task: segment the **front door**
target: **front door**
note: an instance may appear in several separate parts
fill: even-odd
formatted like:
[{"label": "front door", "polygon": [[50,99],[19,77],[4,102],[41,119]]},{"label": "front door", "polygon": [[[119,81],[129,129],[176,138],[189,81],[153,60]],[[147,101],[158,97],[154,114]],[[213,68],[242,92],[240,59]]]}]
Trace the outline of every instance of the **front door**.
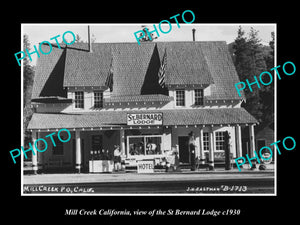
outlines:
[{"label": "front door", "polygon": [[179,153],[179,157],[180,163],[190,163],[189,151],[189,147],[188,145],[189,141],[189,137],[187,136],[180,136],[178,137]]}]

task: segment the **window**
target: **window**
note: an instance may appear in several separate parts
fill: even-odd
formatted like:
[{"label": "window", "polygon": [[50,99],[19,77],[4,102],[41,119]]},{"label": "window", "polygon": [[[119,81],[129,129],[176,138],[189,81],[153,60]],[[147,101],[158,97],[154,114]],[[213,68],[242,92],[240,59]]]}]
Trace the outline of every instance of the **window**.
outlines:
[{"label": "window", "polygon": [[55,147],[53,144],[53,155],[62,155],[64,154],[63,147],[63,143],[59,140],[57,136],[53,136],[54,142],[56,145]]},{"label": "window", "polygon": [[208,152],[209,150],[209,133],[208,132],[204,132],[203,135],[203,148],[204,152]]},{"label": "window", "polygon": [[216,151],[224,151],[224,133],[226,132],[217,132],[215,133],[216,143]]},{"label": "window", "polygon": [[75,93],[75,108],[84,108],[84,92],[80,91],[76,92]]},{"label": "window", "polygon": [[103,92],[97,91],[95,91],[94,94],[94,108],[102,108],[103,106]]},{"label": "window", "polygon": [[203,105],[203,89],[196,89],[194,90],[195,96],[195,105],[199,106]]},{"label": "window", "polygon": [[143,155],[145,154],[144,149],[144,138],[142,137],[130,137],[128,143],[129,141],[129,154],[132,155]]},{"label": "window", "polygon": [[176,106],[185,106],[185,91],[183,90],[176,90]]},{"label": "window", "polygon": [[129,136],[127,137],[129,149],[129,155],[148,155],[161,154],[161,148],[162,140],[161,136],[155,136],[151,135],[149,136]]},{"label": "window", "polygon": [[103,142],[102,137],[101,135],[92,135],[92,139],[91,143],[92,141],[91,147],[93,151],[102,150],[102,140]]},{"label": "window", "polygon": [[146,146],[145,147],[146,151],[146,155],[160,154],[161,152],[161,148],[160,150],[161,144],[161,137],[145,137],[145,142]]}]

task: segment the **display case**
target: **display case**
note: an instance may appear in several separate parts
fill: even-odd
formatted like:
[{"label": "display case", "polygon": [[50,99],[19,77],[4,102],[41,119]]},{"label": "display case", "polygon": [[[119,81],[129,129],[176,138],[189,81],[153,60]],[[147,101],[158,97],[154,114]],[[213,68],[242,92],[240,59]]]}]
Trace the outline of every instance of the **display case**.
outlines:
[{"label": "display case", "polygon": [[114,163],[112,159],[112,156],[107,149],[106,151],[104,150],[101,151],[99,150],[92,151],[94,150],[90,151],[89,170],[90,173],[98,173],[113,172],[114,168]]}]

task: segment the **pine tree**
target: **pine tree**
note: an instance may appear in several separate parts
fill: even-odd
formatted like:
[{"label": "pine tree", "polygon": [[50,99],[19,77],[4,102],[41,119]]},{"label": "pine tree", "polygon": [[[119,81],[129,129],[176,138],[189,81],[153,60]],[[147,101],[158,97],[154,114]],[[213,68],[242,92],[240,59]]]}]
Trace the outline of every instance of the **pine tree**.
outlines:
[{"label": "pine tree", "polygon": [[[255,82],[254,77],[255,75],[259,81],[259,75],[265,71],[269,71],[274,79],[274,73],[269,70],[274,67],[274,32],[271,33],[272,40],[269,42],[269,46],[263,46],[260,39],[258,37],[258,31],[252,28],[251,28],[247,38],[241,26],[240,26],[237,33],[238,34],[232,47],[234,54],[233,58],[236,69],[239,76],[240,80],[244,82],[248,79],[250,83]],[[274,81],[269,86],[265,86],[260,83],[261,88],[258,88],[256,84],[252,85],[252,93],[248,87],[244,89],[246,100],[247,101],[241,105],[254,116],[260,123],[261,127],[274,122]],[[265,83],[269,83],[270,78],[267,74],[261,78]]]},{"label": "pine tree", "polygon": [[[146,29],[150,30],[149,29],[147,26],[143,25],[142,28],[144,29],[142,29],[144,33],[144,37],[139,40],[141,42],[151,42],[158,37],[154,37],[154,35],[152,32],[149,37],[147,30],[146,32]],[[141,37],[143,35],[141,31],[140,36]]]},{"label": "pine tree", "polygon": [[261,39],[258,38],[258,31],[251,27],[250,30],[248,41],[248,43],[247,41],[249,47],[251,58],[252,56],[252,61],[253,65],[251,67],[253,70],[253,74],[258,75],[263,72],[266,71],[266,65],[263,52],[263,47],[261,43]]},{"label": "pine tree", "polygon": [[[262,101],[263,109],[264,112],[262,120],[263,121],[262,126],[268,125],[274,123],[274,71],[270,71],[270,69],[274,67],[274,43],[275,39],[274,32],[271,32],[271,40],[269,43],[269,48],[267,48],[265,52],[264,57],[266,63],[267,71],[271,73],[273,78],[273,82],[269,85],[268,86],[264,86],[260,93],[260,97]],[[266,76],[265,81],[266,83],[270,81],[268,76]]]},{"label": "pine tree", "polygon": [[[253,77],[258,75],[266,69],[266,67],[262,53],[260,40],[257,36],[258,32],[252,28],[250,29],[249,38],[245,37],[245,33],[241,26],[239,26],[237,39],[236,37],[233,47],[235,60],[234,61],[237,72],[241,81],[246,82],[246,79],[248,79],[250,84],[255,81]],[[241,105],[250,113],[260,122],[263,114],[261,100],[259,94],[260,89],[254,84],[252,87],[252,93],[249,88],[244,89],[245,96],[247,101]]]},{"label": "pine tree", "polygon": [[76,43],[84,43],[84,42],[79,35],[80,34],[76,34],[75,44]]},{"label": "pine tree", "polygon": [[[23,97],[24,102],[23,103],[23,107],[29,103],[30,102],[31,94],[31,90],[33,82],[34,73],[34,69],[33,66],[31,66],[29,62],[28,57],[25,57],[23,60],[23,82],[23,93],[24,99]],[[29,52],[30,50],[30,45],[27,34],[24,34],[23,39],[23,50],[28,49]]]},{"label": "pine tree", "polygon": [[[30,120],[31,116],[32,118],[33,111],[31,107],[31,96],[33,83],[34,75],[34,67],[30,65],[29,61],[27,57],[26,56],[23,60],[23,121],[24,143],[25,147],[29,143],[31,138],[31,134],[26,129]],[[26,33],[23,37],[23,44],[24,42],[23,49],[28,49],[30,52],[30,46],[29,39],[27,34]]]},{"label": "pine tree", "polygon": [[[86,41],[82,40],[81,36],[77,34],[75,39],[75,43],[88,43],[88,41]],[[95,43],[96,42],[96,38],[94,34],[92,34],[91,39],[91,43]]]},{"label": "pine tree", "polygon": [[247,79],[248,77],[247,75],[249,71],[251,68],[249,65],[249,60],[247,43],[247,39],[245,36],[245,32],[243,31],[241,26],[239,26],[238,33],[238,35],[233,45],[234,55],[234,60],[236,69],[238,74],[241,81]]}]

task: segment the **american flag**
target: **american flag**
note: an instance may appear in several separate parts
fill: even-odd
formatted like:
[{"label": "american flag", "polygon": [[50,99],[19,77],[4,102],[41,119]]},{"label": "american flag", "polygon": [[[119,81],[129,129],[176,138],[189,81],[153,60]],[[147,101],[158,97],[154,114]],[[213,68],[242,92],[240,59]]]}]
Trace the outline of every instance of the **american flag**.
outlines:
[{"label": "american flag", "polygon": [[105,82],[105,85],[110,88],[110,92],[114,91],[113,90],[113,73],[112,66],[112,62],[111,60],[110,71],[109,69],[109,74]]},{"label": "american flag", "polygon": [[158,81],[160,86],[163,88],[165,87],[165,70],[167,62],[167,58],[166,60],[167,56],[166,49],[165,50],[162,61],[158,74],[159,81],[158,79]]}]

